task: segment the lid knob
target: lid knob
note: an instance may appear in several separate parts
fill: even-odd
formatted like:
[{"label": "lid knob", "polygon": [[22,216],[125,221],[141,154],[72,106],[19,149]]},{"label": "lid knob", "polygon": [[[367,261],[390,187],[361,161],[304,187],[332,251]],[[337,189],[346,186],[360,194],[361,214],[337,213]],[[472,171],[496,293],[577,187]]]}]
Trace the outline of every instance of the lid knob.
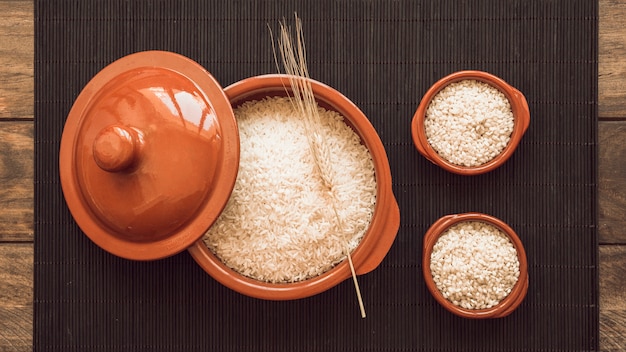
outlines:
[{"label": "lid knob", "polygon": [[138,153],[140,141],[140,135],[137,131],[126,126],[118,125],[110,125],[101,130],[96,137],[93,144],[93,154],[96,164],[102,169],[109,172],[118,172],[127,169],[132,166],[138,157]]}]

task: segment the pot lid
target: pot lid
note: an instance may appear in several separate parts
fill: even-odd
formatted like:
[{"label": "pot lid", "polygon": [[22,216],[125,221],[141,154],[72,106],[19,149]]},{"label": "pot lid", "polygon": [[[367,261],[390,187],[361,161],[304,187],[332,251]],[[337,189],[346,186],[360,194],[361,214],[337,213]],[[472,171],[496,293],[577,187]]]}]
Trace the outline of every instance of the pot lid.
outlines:
[{"label": "pot lid", "polygon": [[181,55],[160,51],[147,51],[129,55],[114,62],[98,73],[84,88],[77,98],[66,120],[60,147],[60,176],[65,199],[76,222],[89,238],[104,250],[121,257],[137,260],[153,260],[173,255],[186,249],[201,237],[215,221],[228,201],[236,179],[239,160],[239,137],[233,110],[219,83],[199,64]]}]

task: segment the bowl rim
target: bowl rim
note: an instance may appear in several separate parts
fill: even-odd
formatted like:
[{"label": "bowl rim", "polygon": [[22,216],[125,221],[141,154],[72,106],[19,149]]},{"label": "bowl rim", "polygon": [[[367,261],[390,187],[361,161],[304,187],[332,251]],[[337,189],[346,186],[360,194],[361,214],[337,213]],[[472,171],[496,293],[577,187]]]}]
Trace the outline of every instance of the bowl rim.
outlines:
[{"label": "bowl rim", "polygon": [[[400,221],[399,207],[391,189],[391,172],[385,149],[375,129],[361,110],[345,96],[334,88],[312,79],[308,79],[317,98],[343,115],[350,123],[371,153],[374,162],[377,184],[376,204],[370,225],[360,242],[350,255],[357,274],[364,274],[373,270],[380,264],[388,252],[396,237]],[[304,298],[323,292],[350,278],[352,274],[348,262],[344,260],[324,273],[309,279],[292,283],[269,283],[247,277],[228,267],[212,253],[200,238],[188,250],[196,262],[211,276],[224,285],[244,295],[267,300],[288,300]],[[285,93],[285,89],[290,89],[288,74],[269,74],[246,78],[223,89],[233,105],[264,92],[275,94]]]},{"label": "bowl rim", "polygon": [[[475,212],[464,213],[447,215],[440,218],[431,225],[424,237],[422,265],[424,280],[429,291],[438,303],[450,312],[460,317],[476,319],[497,318],[503,317],[512,313],[521,303],[525,297],[529,286],[528,271],[528,264],[525,250],[520,238],[514,230],[507,224],[503,221],[493,216],[487,214]],[[477,221],[486,223],[496,227],[508,236],[518,253],[519,267],[520,273],[517,281],[508,295],[492,308],[484,309],[467,309],[455,305],[444,297],[438,289],[432,278],[432,273],[430,269],[431,256],[434,245],[442,234],[453,225],[460,223],[470,221]]]},{"label": "bowl rim", "polygon": [[[423,96],[411,122],[411,131],[414,144],[421,154],[433,163],[452,173],[469,176],[482,174],[494,170],[506,162],[512,155],[519,144],[530,123],[530,113],[525,96],[518,90],[499,77],[487,72],[476,70],[464,70],[452,73],[440,79],[431,86]],[[496,157],[481,165],[469,167],[452,163],[439,155],[429,143],[425,132],[424,121],[426,112],[433,98],[444,88],[448,85],[463,80],[476,80],[490,85],[501,91],[509,99],[514,116],[514,127],[508,144]]]}]

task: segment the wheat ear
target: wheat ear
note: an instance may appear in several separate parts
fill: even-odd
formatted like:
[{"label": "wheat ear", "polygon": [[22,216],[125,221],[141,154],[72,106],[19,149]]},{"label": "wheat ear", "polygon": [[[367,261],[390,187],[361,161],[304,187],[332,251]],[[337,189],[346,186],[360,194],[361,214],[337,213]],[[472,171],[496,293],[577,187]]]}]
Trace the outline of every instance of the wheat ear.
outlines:
[{"label": "wheat ear", "polygon": [[[334,171],[332,166],[330,149],[323,139],[320,129],[320,117],[317,104],[310,81],[306,59],[306,51],[301,21],[295,13],[296,36],[294,41],[285,19],[280,25],[281,30],[278,40],[278,47],[285,71],[289,76],[289,80],[293,97],[292,102],[296,111],[302,115],[310,151],[316,167],[322,185],[326,191],[337,222],[337,227],[344,236],[346,234],[336,204],[338,199],[334,185]],[[344,250],[347,257],[355,288],[362,318],[366,317],[364,305],[353,262],[347,242]],[[278,70],[280,72],[274,41],[270,27],[275,62]]]}]

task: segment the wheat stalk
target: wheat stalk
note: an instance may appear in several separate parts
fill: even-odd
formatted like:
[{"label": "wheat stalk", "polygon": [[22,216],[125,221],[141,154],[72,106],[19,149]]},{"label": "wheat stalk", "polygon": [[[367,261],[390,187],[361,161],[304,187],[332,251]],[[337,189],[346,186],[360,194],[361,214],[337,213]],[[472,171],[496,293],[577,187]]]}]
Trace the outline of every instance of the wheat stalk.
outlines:
[{"label": "wheat stalk", "polygon": [[[296,34],[295,39],[291,37],[291,32],[284,19],[280,24],[280,35],[278,39],[278,47],[285,71],[289,76],[289,80],[293,97],[292,102],[296,111],[302,115],[310,151],[321,183],[327,193],[331,207],[336,219],[337,227],[341,233],[345,235],[344,227],[336,205],[338,199],[334,185],[335,176],[331,159],[331,152],[320,131],[320,117],[317,104],[310,81],[306,59],[306,51],[301,21],[295,13],[295,20]],[[347,242],[344,250],[347,257],[355,288],[362,318],[366,317],[365,310],[355,270]],[[280,73],[280,67],[276,53],[273,36],[270,27],[275,63]]]}]

